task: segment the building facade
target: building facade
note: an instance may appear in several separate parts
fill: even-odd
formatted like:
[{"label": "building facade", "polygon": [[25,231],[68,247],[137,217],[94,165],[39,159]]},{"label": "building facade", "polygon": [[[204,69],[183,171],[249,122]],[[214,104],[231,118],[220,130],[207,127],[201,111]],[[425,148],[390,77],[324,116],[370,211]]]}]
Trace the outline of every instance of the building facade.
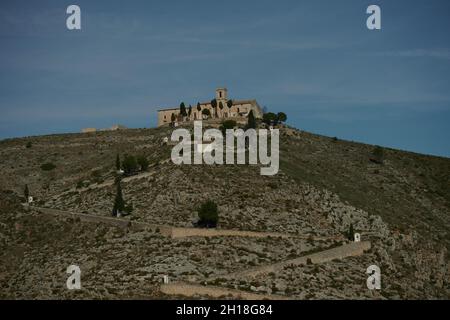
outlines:
[{"label": "building facade", "polygon": [[[263,112],[256,100],[230,100],[228,97],[228,93],[226,88],[218,88],[216,91],[215,97],[212,101],[200,103],[192,106],[191,114],[189,116],[189,105],[186,105],[187,116],[182,116],[180,113],[180,107],[163,109],[158,110],[158,126],[168,125],[174,122],[192,121],[196,120],[215,119],[224,119],[229,118],[239,120],[244,120],[252,109],[255,118],[262,118]],[[213,100],[215,100],[216,107],[213,106]]]}]

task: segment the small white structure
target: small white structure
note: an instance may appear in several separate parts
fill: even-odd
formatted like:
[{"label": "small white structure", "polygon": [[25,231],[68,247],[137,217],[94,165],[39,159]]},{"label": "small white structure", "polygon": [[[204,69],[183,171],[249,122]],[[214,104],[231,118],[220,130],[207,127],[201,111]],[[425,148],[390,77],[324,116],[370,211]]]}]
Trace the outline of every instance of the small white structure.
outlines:
[{"label": "small white structure", "polygon": [[168,275],[163,275],[163,282],[164,284],[168,284],[169,283],[169,279]]},{"label": "small white structure", "polygon": [[27,200],[28,201],[28,205],[29,204],[33,203],[34,200],[32,196],[29,196]]},{"label": "small white structure", "polygon": [[90,133],[95,132],[98,130],[95,128],[84,128],[80,131],[82,131],[82,133]]},{"label": "small white structure", "polygon": [[174,122],[173,125],[174,127],[178,127],[178,122]]},{"label": "small white structure", "polygon": [[169,140],[169,138],[168,137],[164,137],[163,139],[163,143],[167,144]]},{"label": "small white structure", "polygon": [[124,174],[124,170],[120,169],[116,172],[121,175]]},{"label": "small white structure", "polygon": [[361,238],[360,233],[354,233],[354,242],[360,242],[361,240]]},{"label": "small white structure", "polygon": [[113,131],[126,129],[128,128],[120,124],[116,124],[112,126],[108,129],[105,130]]}]

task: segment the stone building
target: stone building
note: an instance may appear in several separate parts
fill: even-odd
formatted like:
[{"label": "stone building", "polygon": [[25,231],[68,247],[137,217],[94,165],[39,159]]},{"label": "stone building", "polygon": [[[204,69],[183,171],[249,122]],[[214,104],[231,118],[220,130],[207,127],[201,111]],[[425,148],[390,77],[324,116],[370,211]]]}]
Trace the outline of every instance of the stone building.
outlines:
[{"label": "stone building", "polygon": [[[180,113],[180,107],[163,109],[158,110],[158,126],[167,125],[171,123],[173,118],[177,122],[210,119],[223,119],[228,118],[239,121],[245,120],[252,109],[255,118],[262,118],[263,113],[261,108],[255,99],[251,100],[232,100],[228,99],[227,88],[218,88],[216,91],[215,99],[210,101],[197,104],[192,106],[191,116],[182,117]],[[209,116],[205,115],[203,110],[209,110]],[[216,100],[217,107],[213,108],[213,100]],[[186,106],[186,112],[189,113],[189,103]],[[229,107],[229,100],[233,104]]]},{"label": "stone building", "polygon": [[92,128],[84,128],[80,131],[83,133],[90,133],[100,131],[110,131],[123,130],[128,128],[124,126],[119,124],[115,124],[109,128],[102,129]]}]

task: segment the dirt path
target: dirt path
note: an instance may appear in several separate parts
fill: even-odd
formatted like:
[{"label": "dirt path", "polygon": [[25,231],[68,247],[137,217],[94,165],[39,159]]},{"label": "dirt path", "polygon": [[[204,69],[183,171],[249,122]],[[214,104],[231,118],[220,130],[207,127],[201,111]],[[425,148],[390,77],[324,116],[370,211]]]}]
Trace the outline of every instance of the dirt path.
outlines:
[{"label": "dirt path", "polygon": [[[74,187],[68,190],[56,195],[52,196],[52,200],[62,196],[63,195],[73,192],[84,192],[89,190],[98,189],[99,189],[111,186],[115,183],[115,179],[111,179],[98,184],[95,183],[87,187],[78,188]],[[140,179],[147,178],[154,175],[157,171],[148,171],[150,172],[146,172],[122,178],[122,182],[126,183],[132,181]],[[164,164],[170,162],[170,158],[160,162],[159,164]]]},{"label": "dirt path", "polygon": [[220,278],[230,279],[231,278],[254,277],[265,274],[278,272],[287,266],[298,266],[305,265],[308,263],[314,264],[327,262],[336,259],[342,259],[348,257],[363,255],[363,253],[371,248],[371,241],[363,241],[361,242],[351,242],[344,245],[308,255],[293,259],[284,261],[277,263],[264,266],[260,266],[224,275],[219,275],[208,279],[209,281]]},{"label": "dirt path", "polygon": [[212,286],[206,286],[180,282],[176,283],[166,284],[161,285],[160,289],[162,293],[169,295],[174,295],[190,297],[202,296],[206,296],[218,299],[226,297],[231,297],[235,299],[256,300],[289,300],[287,297],[278,295],[258,294],[250,292],[233,289],[224,288]]},{"label": "dirt path", "polygon": [[191,228],[175,227],[167,225],[153,224],[143,222],[131,221],[126,219],[103,215],[95,215],[42,207],[31,206],[30,209],[54,216],[77,217],[83,221],[99,223],[103,223],[124,228],[129,228],[135,230],[146,230],[159,231],[163,235],[173,238],[196,237],[218,237],[225,236],[262,238],[273,237],[280,237],[284,238],[293,237],[297,237],[297,235],[293,235],[270,232],[260,232],[222,229],[211,229]]},{"label": "dirt path", "polygon": [[75,218],[79,218],[81,221],[97,223],[105,223],[105,224],[123,228],[129,228],[133,230],[151,230],[155,231],[159,230],[159,234],[160,233],[165,236],[171,236],[171,231],[172,227],[165,225],[152,224],[141,222],[132,221],[125,219],[118,218],[110,216],[91,215],[89,214],[72,212],[63,210],[31,206],[30,209],[35,210],[44,214],[61,217]]},{"label": "dirt path", "polygon": [[206,237],[234,236],[237,237],[249,237],[260,238],[275,237],[288,238],[293,236],[293,235],[271,232],[264,232],[244,231],[238,230],[216,229],[187,228],[172,227],[172,238],[195,237],[195,236]]}]

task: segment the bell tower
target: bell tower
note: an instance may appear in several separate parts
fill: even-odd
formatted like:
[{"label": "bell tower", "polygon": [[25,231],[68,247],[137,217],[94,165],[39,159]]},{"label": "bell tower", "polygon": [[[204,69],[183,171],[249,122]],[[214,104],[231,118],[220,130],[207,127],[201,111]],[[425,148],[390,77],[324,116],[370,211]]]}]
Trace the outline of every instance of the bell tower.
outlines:
[{"label": "bell tower", "polygon": [[226,102],[228,98],[227,97],[227,89],[225,88],[217,88],[216,91],[216,100],[219,101],[224,101]]}]

